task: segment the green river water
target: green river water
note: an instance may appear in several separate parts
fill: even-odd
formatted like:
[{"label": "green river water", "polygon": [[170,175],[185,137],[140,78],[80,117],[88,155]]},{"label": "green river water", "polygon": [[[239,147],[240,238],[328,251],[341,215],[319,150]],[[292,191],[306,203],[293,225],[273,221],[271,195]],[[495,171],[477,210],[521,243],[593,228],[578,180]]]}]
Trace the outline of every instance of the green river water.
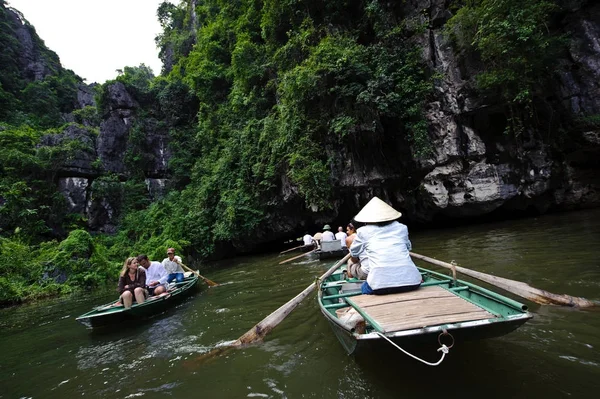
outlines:
[{"label": "green river water", "polygon": [[[454,346],[440,367],[428,367],[408,358],[393,347],[372,357],[355,357],[347,355],[318,309],[314,293],[295,310],[259,345],[230,351],[207,359],[200,356],[219,344],[235,339],[271,312],[301,291],[332,264],[305,257],[284,265],[277,263],[293,254],[279,255],[275,253],[230,260],[203,266],[200,273],[222,285],[210,289],[206,287],[177,307],[139,325],[102,334],[92,333],[76,322],[75,317],[114,298],[114,291],[73,298],[52,300],[0,310],[0,398],[310,398],[426,398],[433,397],[538,398],[596,398],[600,393],[600,309],[584,310],[528,304],[535,318],[508,336]],[[455,260],[462,266],[521,281],[549,291],[600,300],[600,209],[551,215],[534,218],[411,233],[414,252],[447,261]],[[435,361],[440,357],[433,342],[427,360]]]}]

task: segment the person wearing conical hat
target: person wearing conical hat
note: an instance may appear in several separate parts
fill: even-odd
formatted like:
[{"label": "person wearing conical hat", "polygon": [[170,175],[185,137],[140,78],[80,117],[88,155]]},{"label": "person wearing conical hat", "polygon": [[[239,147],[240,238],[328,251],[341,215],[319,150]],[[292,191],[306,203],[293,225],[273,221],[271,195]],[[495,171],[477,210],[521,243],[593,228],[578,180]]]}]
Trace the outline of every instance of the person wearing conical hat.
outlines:
[{"label": "person wearing conical hat", "polygon": [[335,239],[335,237],[331,229],[330,225],[326,224],[323,228],[324,232],[322,234],[322,241],[334,241]]},{"label": "person wearing conical hat", "polygon": [[408,230],[406,226],[396,221],[402,214],[377,197],[373,197],[354,218],[355,221],[367,224],[358,229],[355,238],[350,247],[351,258],[354,263],[358,262],[360,257],[367,256],[369,263],[366,279],[361,288],[364,294],[374,294],[379,295],[410,291],[418,288],[422,280],[420,273],[411,259],[409,253],[411,245],[408,235]]}]

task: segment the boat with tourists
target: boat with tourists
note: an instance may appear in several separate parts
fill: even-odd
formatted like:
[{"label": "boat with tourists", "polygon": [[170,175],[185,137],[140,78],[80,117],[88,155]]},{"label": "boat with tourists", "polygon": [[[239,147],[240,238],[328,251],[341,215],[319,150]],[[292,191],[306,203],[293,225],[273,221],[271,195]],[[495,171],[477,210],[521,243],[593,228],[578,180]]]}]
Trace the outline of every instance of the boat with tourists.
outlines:
[{"label": "boat with tourists", "polygon": [[157,296],[150,296],[147,300],[140,304],[134,303],[128,310],[121,305],[116,305],[115,300],[110,303],[98,306],[86,313],[76,318],[77,321],[89,328],[98,328],[130,321],[135,320],[140,320],[148,318],[163,312],[179,303],[184,299],[190,296],[195,290],[201,277],[198,273],[186,272],[183,282],[171,283],[167,292]]},{"label": "boat with tourists", "polygon": [[347,277],[345,263],[339,262],[339,267],[319,284],[318,301],[321,312],[330,323],[337,337],[348,353],[356,353],[371,344],[390,343],[400,349],[399,345],[418,343],[430,343],[436,346],[443,346],[439,350],[445,354],[455,341],[489,338],[504,335],[514,330],[533,317],[525,305],[475,284],[444,275],[424,268],[418,268],[423,278],[420,288],[409,292],[384,295],[362,295],[360,287],[363,281]]},{"label": "boat with tourists", "polygon": [[321,242],[320,248],[315,251],[315,253],[321,261],[331,259],[338,259],[348,253],[348,249],[341,246],[341,240],[335,240],[333,241],[325,241]]}]

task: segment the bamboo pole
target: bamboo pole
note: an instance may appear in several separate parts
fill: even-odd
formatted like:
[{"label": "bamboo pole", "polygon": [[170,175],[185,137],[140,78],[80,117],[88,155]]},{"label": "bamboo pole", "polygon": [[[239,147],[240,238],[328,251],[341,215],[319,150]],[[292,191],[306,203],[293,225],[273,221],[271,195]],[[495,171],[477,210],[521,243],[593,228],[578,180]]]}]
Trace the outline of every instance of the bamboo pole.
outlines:
[{"label": "bamboo pole", "polygon": [[204,362],[237,348],[260,341],[293,311],[315,288],[321,281],[328,277],[351,257],[348,253],[344,258],[339,261],[326,272],[297,295],[283,305],[267,316],[236,340],[221,346],[215,348],[210,351],[195,358],[191,363]]},{"label": "bamboo pole", "polygon": [[301,303],[303,299],[307,297],[315,288],[320,282],[328,277],[350,258],[350,254],[348,254],[329,269],[314,282],[293,298],[270,314],[235,341],[231,346],[237,346],[246,345],[261,340]]},{"label": "bamboo pole", "polygon": [[294,250],[299,249],[305,246],[303,245],[302,245],[289,249],[285,250],[281,252],[280,251],[280,255],[285,253],[290,252]]},{"label": "bamboo pole", "polygon": [[288,259],[278,263],[280,264],[280,265],[302,257],[310,254],[316,250],[317,249],[314,249],[310,251],[305,253]]},{"label": "bamboo pole", "polygon": [[532,287],[523,282],[503,278],[472,270],[415,253],[410,252],[410,255],[414,258],[449,269],[454,269],[460,273],[483,281],[512,293],[526,299],[539,304],[552,304],[557,305],[583,308],[597,306],[598,303],[579,297],[575,297],[564,294],[556,294],[543,290]]}]

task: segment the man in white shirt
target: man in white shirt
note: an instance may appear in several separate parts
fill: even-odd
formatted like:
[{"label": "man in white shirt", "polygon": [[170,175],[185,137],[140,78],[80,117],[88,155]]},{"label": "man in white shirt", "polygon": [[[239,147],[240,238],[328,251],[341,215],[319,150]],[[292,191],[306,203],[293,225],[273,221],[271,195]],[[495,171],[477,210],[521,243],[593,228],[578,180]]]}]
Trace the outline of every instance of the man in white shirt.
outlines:
[{"label": "man in white shirt", "polygon": [[175,248],[168,248],[167,253],[168,257],[164,259],[161,263],[164,268],[168,274],[166,282],[169,283],[174,280],[179,283],[184,281],[184,271],[181,265],[182,260],[179,256],[175,255]]},{"label": "man in white shirt", "polygon": [[137,256],[138,263],[146,269],[146,283],[150,295],[159,295],[167,291],[167,279],[168,273],[160,262],[154,261],[150,262],[146,254]]},{"label": "man in white shirt", "polygon": [[335,240],[335,236],[334,235],[331,231],[331,227],[327,224],[322,228],[325,230],[323,231],[321,240],[324,241],[333,241]]},{"label": "man in white shirt", "polygon": [[344,231],[343,227],[341,226],[338,227],[338,231],[335,235],[335,239],[337,240],[341,240],[341,246],[342,248],[346,248],[346,241],[347,235]]},{"label": "man in white shirt", "polygon": [[305,246],[313,245],[313,238],[310,234],[306,233],[303,237],[303,241]]}]

